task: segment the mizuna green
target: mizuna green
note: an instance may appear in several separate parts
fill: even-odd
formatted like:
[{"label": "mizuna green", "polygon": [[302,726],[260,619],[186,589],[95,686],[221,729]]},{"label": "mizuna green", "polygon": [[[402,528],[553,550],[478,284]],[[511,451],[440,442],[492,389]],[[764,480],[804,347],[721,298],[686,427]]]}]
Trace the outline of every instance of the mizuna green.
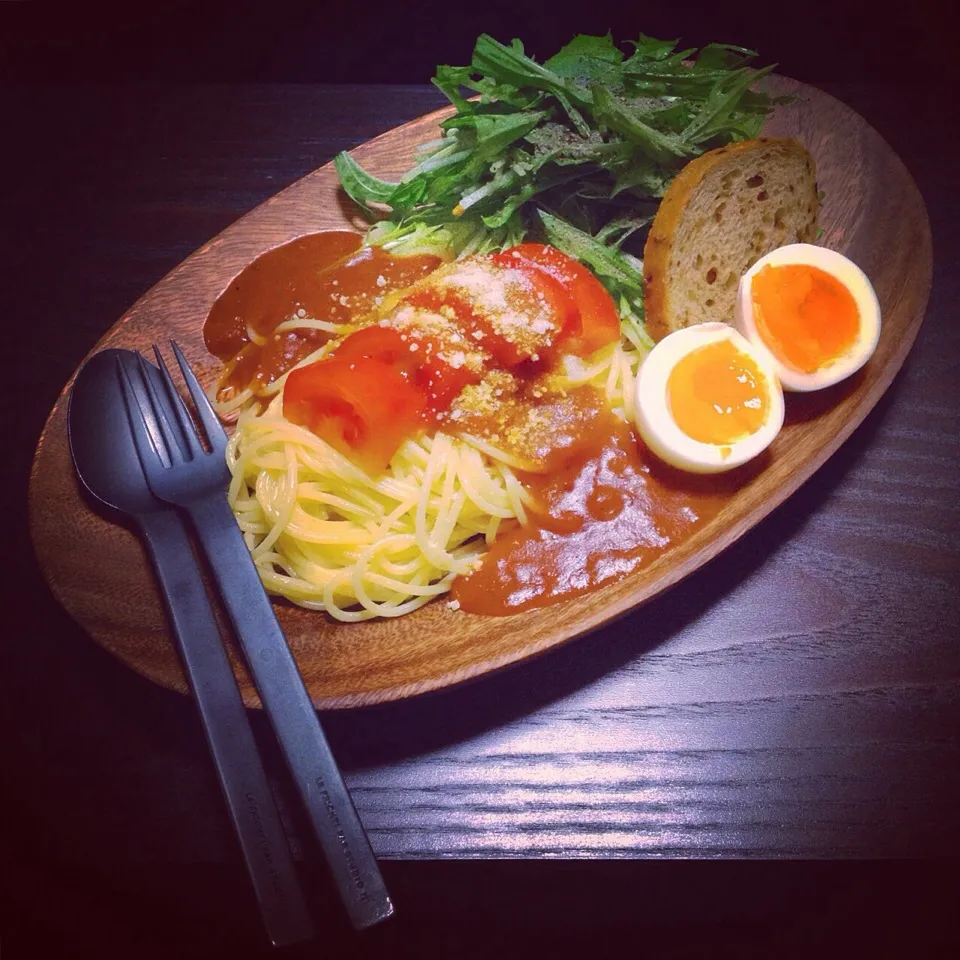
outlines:
[{"label": "mizuna green", "polygon": [[723,143],[756,137],[769,110],[789,98],[772,98],[752,86],[774,68],[751,69],[754,52],[725,44],[677,50],[677,43],[640,36],[628,57],[608,36],[578,36],[542,64],[526,54],[519,39],[506,46],[485,34],[477,40],[470,66],[439,66],[433,81],[457,109],[441,126],[441,138],[418,148],[419,160],[397,184],[369,175],[344,151],[334,161],[343,188],[373,222],[366,241],[397,250],[449,249],[458,255],[499,250],[531,238],[543,239],[590,266],[617,300],[629,339],[648,342],[643,326],[642,264],[629,250],[654,217],[658,203],[676,173],[689,160]]}]

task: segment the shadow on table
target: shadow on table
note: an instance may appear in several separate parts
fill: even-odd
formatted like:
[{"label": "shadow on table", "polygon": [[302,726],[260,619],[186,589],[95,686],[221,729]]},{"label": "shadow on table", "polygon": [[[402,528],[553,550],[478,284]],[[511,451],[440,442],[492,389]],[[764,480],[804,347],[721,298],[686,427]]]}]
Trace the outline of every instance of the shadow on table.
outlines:
[{"label": "shadow on table", "polygon": [[701,570],[633,613],[591,635],[549,650],[539,657],[445,690],[387,704],[324,714],[323,723],[344,769],[368,767],[405,760],[496,729],[572,695],[657,648],[705,614],[748,579],[825,504],[871,444],[898,390],[899,376],[862,425],[817,474],[764,521]]}]

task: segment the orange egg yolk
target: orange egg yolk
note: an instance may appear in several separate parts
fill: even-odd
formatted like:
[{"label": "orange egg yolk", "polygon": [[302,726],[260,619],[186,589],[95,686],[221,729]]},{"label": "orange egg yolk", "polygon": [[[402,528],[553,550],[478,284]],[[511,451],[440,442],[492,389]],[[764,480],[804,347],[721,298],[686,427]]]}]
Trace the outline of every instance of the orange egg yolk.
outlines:
[{"label": "orange egg yolk", "polygon": [[771,351],[787,366],[804,373],[814,373],[828,362],[845,354],[857,340],[860,322],[856,301],[847,287],[833,276],[818,268],[803,264],[789,264],[780,266],[767,265],[754,276],[751,285],[754,317],[758,333]]},{"label": "orange egg yolk", "polygon": [[678,427],[695,441],[713,444],[729,444],[754,433],[769,419],[768,381],[751,356],[742,352],[729,340],[720,340],[695,349],[678,361],[668,378],[667,389],[669,408]]}]

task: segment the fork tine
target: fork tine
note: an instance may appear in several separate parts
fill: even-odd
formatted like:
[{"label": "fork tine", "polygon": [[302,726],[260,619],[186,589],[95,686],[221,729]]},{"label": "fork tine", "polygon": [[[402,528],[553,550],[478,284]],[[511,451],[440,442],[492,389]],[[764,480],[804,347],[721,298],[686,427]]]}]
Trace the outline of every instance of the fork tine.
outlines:
[{"label": "fork tine", "polygon": [[212,450],[217,453],[223,453],[227,442],[226,434],[214,410],[210,401],[175,340],[170,343],[187,386],[196,408]]},{"label": "fork tine", "polygon": [[139,396],[122,357],[117,357],[118,374],[136,449],[145,474],[148,474],[149,466],[158,460],[162,466],[164,459],[169,459],[169,453],[161,449],[154,434],[150,429],[144,409],[144,402]]},{"label": "fork tine", "polygon": [[[136,352],[139,374],[147,395],[149,407],[157,424],[167,451],[168,457],[172,465],[183,463],[185,459],[183,447],[165,413],[165,405],[158,394],[151,373],[151,366],[140,353]],[[145,414],[145,409],[138,397],[141,407],[141,412]],[[181,426],[181,433],[185,432]]]},{"label": "fork tine", "polygon": [[[153,348],[159,370],[164,382],[164,386],[170,403],[168,409],[171,409],[176,420],[190,460],[203,455],[204,451],[197,435],[195,426],[187,408],[175,385],[158,346],[154,343]],[[163,410],[163,403],[156,403],[157,397],[153,395],[156,407]]]}]

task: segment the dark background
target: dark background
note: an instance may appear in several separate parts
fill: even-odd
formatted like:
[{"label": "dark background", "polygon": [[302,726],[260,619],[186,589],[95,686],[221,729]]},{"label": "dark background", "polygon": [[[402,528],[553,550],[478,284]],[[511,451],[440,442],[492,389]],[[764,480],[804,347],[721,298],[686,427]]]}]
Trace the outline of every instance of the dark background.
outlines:
[{"label": "dark background", "polygon": [[684,0],[660,3],[596,1],[579,3],[521,0],[489,0],[471,4],[443,0],[366,0],[192,3],[181,0],[164,0],[143,4],[72,4],[68,10],[30,2],[0,2],[0,81],[134,80],[427,83],[437,63],[468,63],[476,34],[486,31],[503,42],[519,36],[529,52],[543,60],[577,33],[612,33],[618,42],[635,38],[640,31],[656,38],[681,38],[686,46],[698,46],[711,41],[736,43],[759,51],[764,62],[777,61],[781,73],[806,82],[874,79],[887,83],[917,82],[935,97],[954,73],[956,6],[947,0],[918,0],[890,5],[864,0],[808,0],[797,2]]},{"label": "dark background", "polygon": [[[128,263],[121,232],[96,220],[96,197],[85,194],[91,170],[59,168],[57,147],[66,137],[76,158],[84,136],[110,138],[110,123],[153,130],[141,117],[154,109],[151,92],[173,83],[427,83],[439,62],[467,63],[477,34],[486,30],[505,43],[517,35],[542,60],[578,32],[679,37],[690,47],[717,40],[750,46],[782,73],[818,86],[836,82],[878,85],[908,116],[911,102],[924,104],[915,132],[933,149],[949,149],[953,134],[955,36],[945,2],[919,0],[882,11],[877,3],[817,0],[811,3],[585,2],[575,10],[552,4],[493,0],[481,4],[384,2],[192,4],[175,0],[110,9],[76,3],[72,9],[0,1],[0,173],[0,244],[4,321],[15,328],[11,399],[41,362],[63,368],[49,380],[61,385],[94,339],[46,337],[26,311],[38,291],[12,288],[29,263],[51,257],[50,288],[42,291],[55,309],[71,304],[55,281],[110,267],[84,258],[84,252],[58,224],[89,217],[87,228],[116,239],[110,248],[122,267],[109,302],[78,305],[79,310],[114,317],[193,248],[281,185],[251,185],[249,196],[228,198],[216,221],[189,224],[199,239],[184,234],[185,207],[170,223],[155,217],[155,253],[150,261]],[[631,954],[660,957],[723,956],[736,945],[739,956],[837,955],[853,935],[853,955],[898,949],[910,955],[941,956],[956,937],[950,904],[956,886],[937,864],[400,863],[386,862],[383,870],[403,917],[359,939],[345,936],[334,905],[327,908],[328,941],[296,955],[418,957],[564,953],[559,943],[608,955],[613,945],[629,938]],[[108,874],[70,864],[81,861],[43,832],[43,816],[4,803],[0,897],[0,945],[9,957],[74,956],[203,957],[228,948],[233,956],[256,921],[242,870],[218,864],[197,864],[191,869],[115,864]],[[39,396],[24,414],[8,401],[3,432],[16,440],[8,478],[14,510],[22,518],[27,467],[51,397]],[[36,742],[63,721],[4,712],[2,724],[37,725]],[[209,932],[221,928],[224,902],[237,911],[237,936],[218,945]],[[126,173],[117,159],[116,190],[133,192],[134,169],[155,170],[140,157]],[[34,620],[47,630],[70,629],[65,613],[55,609]],[[68,669],[102,655],[63,644]],[[169,903],[169,940],[156,943],[156,911]],[[35,579],[27,585],[29,603],[52,604]],[[28,552],[25,523],[14,522],[14,544]],[[291,179],[315,166],[305,146],[302,169],[289,167]],[[64,214],[51,222],[31,212],[57,207]],[[157,118],[173,115],[169,93]],[[44,800],[50,809],[71,799],[65,795]],[[96,670],[121,670],[104,656]],[[18,641],[29,642],[29,629],[13,628]],[[90,93],[100,83],[114,90],[104,95]],[[144,156],[160,141],[145,137]],[[56,710],[53,698],[36,708]]]}]

